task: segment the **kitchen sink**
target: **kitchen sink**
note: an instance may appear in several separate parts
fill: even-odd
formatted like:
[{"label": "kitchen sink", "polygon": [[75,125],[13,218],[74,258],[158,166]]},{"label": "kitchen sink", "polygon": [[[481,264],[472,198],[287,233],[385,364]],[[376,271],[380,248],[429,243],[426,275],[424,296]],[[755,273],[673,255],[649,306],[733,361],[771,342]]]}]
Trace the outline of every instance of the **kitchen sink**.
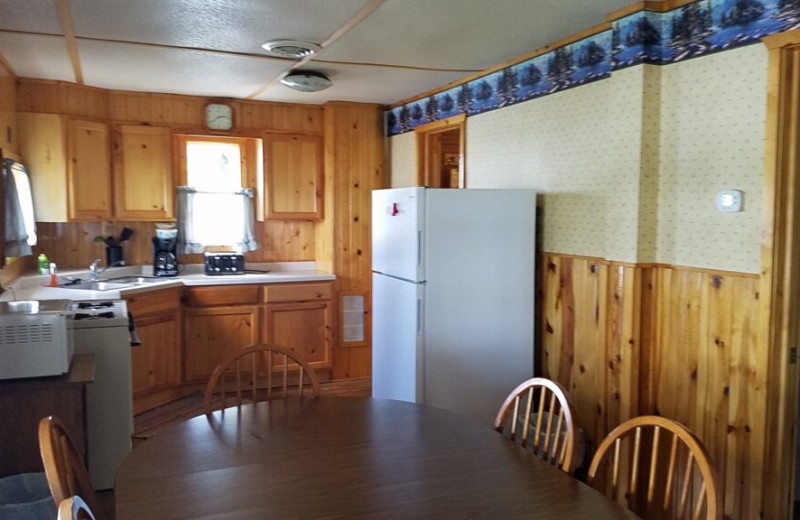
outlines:
[{"label": "kitchen sink", "polygon": [[133,282],[127,283],[123,283],[100,281],[85,281],[78,283],[63,285],[61,287],[66,289],[87,290],[101,291],[116,290],[131,287],[135,284]]},{"label": "kitchen sink", "polygon": [[110,278],[107,281],[113,283],[132,284],[155,283],[166,281],[163,278],[151,276],[122,276],[118,277]]}]

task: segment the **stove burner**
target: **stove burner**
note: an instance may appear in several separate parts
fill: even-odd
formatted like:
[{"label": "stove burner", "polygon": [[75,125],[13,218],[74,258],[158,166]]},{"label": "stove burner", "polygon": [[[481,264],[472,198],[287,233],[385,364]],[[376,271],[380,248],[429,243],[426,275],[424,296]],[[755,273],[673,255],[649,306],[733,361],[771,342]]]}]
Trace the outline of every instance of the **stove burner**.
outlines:
[{"label": "stove burner", "polygon": [[91,319],[100,318],[98,319],[114,318],[115,316],[113,312],[104,312],[100,313],[93,314],[81,313],[76,313],[73,319],[76,320]]},{"label": "stove burner", "polygon": [[80,302],[76,305],[78,309],[97,309],[113,307],[115,303],[111,302]]}]

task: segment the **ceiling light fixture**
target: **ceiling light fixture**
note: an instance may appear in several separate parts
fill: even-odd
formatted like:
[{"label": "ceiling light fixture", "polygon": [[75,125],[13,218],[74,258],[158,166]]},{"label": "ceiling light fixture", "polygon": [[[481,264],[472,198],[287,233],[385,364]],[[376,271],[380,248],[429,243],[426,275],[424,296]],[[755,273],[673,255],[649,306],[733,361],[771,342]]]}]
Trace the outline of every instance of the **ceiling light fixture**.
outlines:
[{"label": "ceiling light fixture", "polygon": [[285,77],[280,80],[281,83],[293,89],[303,92],[315,92],[323,90],[332,86],[332,81],[326,75],[319,72],[308,70],[296,70],[288,73]]},{"label": "ceiling light fixture", "polygon": [[262,44],[262,48],[274,55],[286,58],[296,59],[298,60],[318,53],[322,48],[318,45],[313,43],[296,40],[273,40]]}]

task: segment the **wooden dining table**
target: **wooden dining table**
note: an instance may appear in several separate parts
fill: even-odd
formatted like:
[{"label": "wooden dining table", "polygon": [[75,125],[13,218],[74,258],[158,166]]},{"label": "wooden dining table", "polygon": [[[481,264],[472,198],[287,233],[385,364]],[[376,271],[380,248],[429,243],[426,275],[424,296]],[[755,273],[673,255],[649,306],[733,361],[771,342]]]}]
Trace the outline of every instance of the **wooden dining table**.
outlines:
[{"label": "wooden dining table", "polygon": [[116,520],[169,519],[392,519],[396,518],[455,519],[479,518],[574,519],[631,519],[637,517],[593,489],[502,437],[489,426],[444,410],[413,403],[358,397],[322,397],[315,399],[264,402],[230,408],[180,423],[143,442],[125,459],[117,474],[115,492]]}]

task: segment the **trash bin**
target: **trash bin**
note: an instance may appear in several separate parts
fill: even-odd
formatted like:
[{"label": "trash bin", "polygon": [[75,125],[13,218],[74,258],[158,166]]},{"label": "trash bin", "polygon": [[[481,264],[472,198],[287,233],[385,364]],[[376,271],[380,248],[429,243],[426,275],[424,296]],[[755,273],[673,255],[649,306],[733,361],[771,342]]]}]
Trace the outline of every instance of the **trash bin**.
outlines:
[{"label": "trash bin", "polygon": [[44,473],[23,473],[0,478],[0,519],[7,520],[51,520],[57,517],[57,510],[49,489]]}]

